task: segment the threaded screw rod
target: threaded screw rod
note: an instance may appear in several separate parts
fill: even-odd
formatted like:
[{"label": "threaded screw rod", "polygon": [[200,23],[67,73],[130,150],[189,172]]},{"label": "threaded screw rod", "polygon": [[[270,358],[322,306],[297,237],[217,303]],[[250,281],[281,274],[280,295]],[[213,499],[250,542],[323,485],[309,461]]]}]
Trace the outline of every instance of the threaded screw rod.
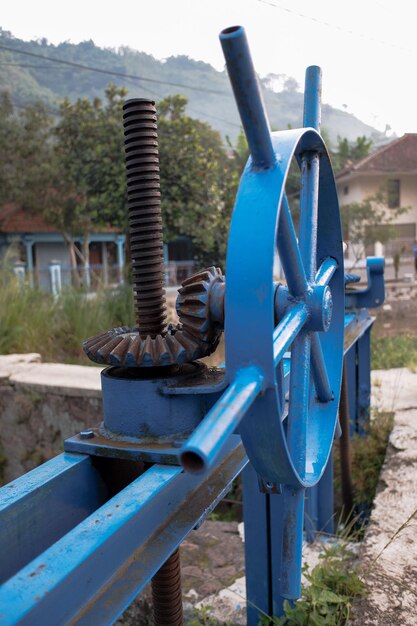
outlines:
[{"label": "threaded screw rod", "polygon": [[180,560],[179,551],[178,547],[155,575],[152,580],[153,612],[155,626],[183,626],[183,615]]},{"label": "threaded screw rod", "polygon": [[145,99],[130,99],[123,106],[123,117],[126,172],[127,177],[128,207],[133,280],[136,320],[141,336],[150,336],[154,338],[159,334],[163,335],[166,327],[166,311],[161,207],[159,165],[156,110],[154,101]]}]

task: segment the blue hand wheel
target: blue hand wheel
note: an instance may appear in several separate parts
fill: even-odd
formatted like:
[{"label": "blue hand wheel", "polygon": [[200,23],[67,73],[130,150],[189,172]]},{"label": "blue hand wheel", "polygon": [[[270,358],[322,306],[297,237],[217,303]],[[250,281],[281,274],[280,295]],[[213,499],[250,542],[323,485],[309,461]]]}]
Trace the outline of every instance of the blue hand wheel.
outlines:
[{"label": "blue hand wheel", "polygon": [[[344,299],[344,277],[341,226],[335,182],[326,148],[319,134],[311,128],[273,133],[272,140],[277,163],[269,169],[257,169],[250,158],[242,177],[232,219],[228,249],[226,272],[227,281],[225,306],[226,368],[232,380],[242,368],[252,365],[259,368],[263,377],[263,390],[241,422],[240,433],[248,455],[258,474],[267,482],[287,484],[296,488],[312,486],[318,482],[325,468],[333,442],[340,391],[343,351]],[[301,168],[300,224],[298,242],[285,193],[285,183],[293,155]],[[274,256],[278,249],[286,280],[286,285],[274,285]],[[282,358],[289,350],[291,354],[289,393],[285,398]]]},{"label": "blue hand wheel", "polygon": [[[319,481],[328,460],[335,432],[342,373],[344,322],[344,272],[340,215],[334,178],[327,150],[318,132],[320,111],[320,74],[318,68],[308,68],[306,85],[305,128],[271,134],[244,32],[241,27],[232,27],[222,32],[220,36],[229,74],[251,154],[240,183],[230,229],[226,268],[225,321],[226,368],[229,386],[181,450],[181,462],[187,471],[203,471],[212,464],[230,435],[238,428],[249,459],[264,482],[282,486],[284,510],[280,592],[283,597],[296,598],[300,591],[304,491]],[[293,156],[301,169],[300,222],[298,240],[285,192],[285,184]],[[274,257],[278,250],[285,276],[285,284],[274,284]],[[289,390],[287,395],[283,369],[283,357],[289,350],[291,354]]]},{"label": "blue hand wheel", "polygon": [[[259,372],[257,397],[243,416],[239,429],[247,454],[255,469],[265,482],[282,485],[283,526],[280,589],[281,598],[296,599],[300,594],[302,545],[305,488],[314,486],[320,479],[328,461],[335,432],[342,374],[344,323],[344,273],[340,214],[335,183],[328,153],[319,134],[321,78],[319,67],[307,68],[303,128],[271,134],[244,31],[240,26],[224,30],[220,36],[233,89],[249,145],[251,156],[242,177],[233,214],[227,256],[225,314],[226,368],[231,381],[236,381],[244,373]],[[298,241],[285,192],[285,184],[293,156],[297,161],[301,170],[300,220]],[[275,286],[273,276],[274,256],[278,249],[287,284]],[[291,351],[289,392],[285,393],[282,358],[287,351]]]}]

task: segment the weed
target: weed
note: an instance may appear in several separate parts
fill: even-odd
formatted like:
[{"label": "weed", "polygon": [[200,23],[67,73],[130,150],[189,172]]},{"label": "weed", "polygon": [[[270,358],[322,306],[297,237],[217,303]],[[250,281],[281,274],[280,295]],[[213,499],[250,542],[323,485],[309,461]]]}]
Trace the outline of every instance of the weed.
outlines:
[{"label": "weed", "polygon": [[218,621],[211,617],[210,614],[212,610],[211,606],[207,605],[200,608],[193,608],[188,622],[188,626],[218,626]]},{"label": "weed", "polygon": [[16,353],[39,352],[44,360],[59,361],[69,363],[92,364],[84,355],[81,346],[82,340],[104,330],[123,325],[134,325],[133,295],[130,286],[121,286],[115,290],[102,290],[94,294],[86,294],[84,291],[70,288],[63,291],[59,298],[54,300],[51,295],[38,289],[24,288],[19,283],[12,272],[0,266],[0,286],[2,290],[2,298],[0,302],[0,353],[5,354]]},{"label": "weed", "polygon": [[325,547],[323,553],[320,557],[321,561],[310,571],[307,565],[302,571],[309,584],[302,585],[301,597],[295,604],[291,604],[287,601],[284,602],[284,615],[280,617],[273,617],[261,616],[259,626],[341,626],[347,623],[350,615],[353,599],[366,594],[366,585],[361,581],[353,561],[353,556],[343,540]]},{"label": "weed", "polygon": [[401,336],[387,337],[377,338],[372,336],[371,347],[371,357],[372,369],[387,369],[405,367],[415,370],[417,366],[417,336],[409,335],[403,335]]},{"label": "weed", "polygon": [[[361,436],[355,434],[351,441],[352,469],[352,478],[354,497],[354,501],[356,512],[361,511],[362,523],[369,516],[377,487],[380,471],[384,461],[389,435],[392,429],[394,416],[394,412],[374,410],[368,428],[367,433]],[[340,495],[340,470],[339,449],[337,441],[334,446],[334,478],[336,510],[341,510]]]}]

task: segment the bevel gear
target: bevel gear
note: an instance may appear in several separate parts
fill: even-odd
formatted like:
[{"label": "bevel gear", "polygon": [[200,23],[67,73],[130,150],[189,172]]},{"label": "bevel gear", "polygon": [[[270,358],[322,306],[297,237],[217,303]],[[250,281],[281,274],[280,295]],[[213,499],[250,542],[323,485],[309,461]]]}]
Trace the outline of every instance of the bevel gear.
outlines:
[{"label": "bevel gear", "polygon": [[210,298],[214,285],[224,285],[224,279],[219,268],[210,267],[185,280],[180,288],[176,306],[180,322],[177,326],[170,324],[164,334],[159,334],[154,337],[141,335],[140,328],[118,327],[83,341],[83,349],[90,360],[102,364],[115,365],[123,367],[144,367],[165,366],[184,363],[208,356],[217,348],[222,330],[219,324],[212,320],[210,314]]}]

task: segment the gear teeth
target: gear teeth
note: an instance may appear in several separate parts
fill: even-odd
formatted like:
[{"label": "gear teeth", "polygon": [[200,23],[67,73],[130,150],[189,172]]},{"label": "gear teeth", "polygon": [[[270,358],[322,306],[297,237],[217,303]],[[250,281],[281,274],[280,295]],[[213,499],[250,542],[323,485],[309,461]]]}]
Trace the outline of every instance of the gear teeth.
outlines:
[{"label": "gear teeth", "polygon": [[99,348],[97,352],[97,356],[101,362],[106,363],[109,358],[110,358],[110,354],[114,348],[120,344],[123,340],[123,336],[115,336],[108,341],[103,346]]},{"label": "gear teeth", "polygon": [[190,335],[196,338],[198,342],[204,342],[204,346],[201,344],[201,353],[205,355],[212,353],[218,344],[220,333],[219,328],[213,324],[210,318],[210,291],[215,283],[223,282],[224,280],[220,269],[213,266],[200,271],[184,281],[177,297],[176,307],[179,318],[184,330]]},{"label": "gear teeth", "polygon": [[110,352],[109,357],[111,364],[119,366],[123,366],[125,362],[126,355],[129,349],[132,339],[130,336],[127,336],[121,339],[123,340]]},{"label": "gear teeth", "polygon": [[[91,360],[101,364],[116,365],[122,367],[142,367],[165,366],[187,362],[207,356],[216,349],[222,332],[210,321],[209,306],[210,290],[215,282],[224,282],[223,277],[219,268],[211,267],[187,279],[179,291],[177,305],[180,321],[177,326],[170,325],[163,334],[158,334],[154,337],[141,335],[139,329],[120,326],[83,341],[84,351]],[[153,323],[156,318],[149,305],[149,320]],[[155,296],[148,293],[150,305]],[[138,298],[140,294],[136,293],[134,298]],[[146,312],[143,306],[142,315]]]},{"label": "gear teeth", "polygon": [[165,338],[165,342],[172,357],[172,362],[180,364],[184,363],[186,361],[187,353],[185,349],[177,339],[174,335],[167,334]]},{"label": "gear teeth", "polygon": [[139,359],[142,349],[142,337],[138,334],[131,340],[125,359],[125,365],[128,367],[137,367],[140,362]]},{"label": "gear teeth", "polygon": [[185,349],[189,358],[186,360],[193,360],[201,357],[202,356],[199,344],[198,343],[195,338],[189,335],[187,331],[182,330],[176,333],[176,337],[177,339]]},{"label": "gear teeth", "polygon": [[171,360],[171,356],[168,349],[165,339],[160,334],[154,339],[155,343],[156,353],[158,356],[158,360],[157,365],[170,365],[172,361]]},{"label": "gear teeth", "polygon": [[108,332],[103,332],[96,336],[87,340],[85,340],[82,344],[84,350],[88,350],[94,346],[96,344],[100,342],[100,341],[108,336]]},{"label": "gear teeth", "polygon": [[143,351],[143,355],[141,361],[141,365],[146,366],[150,366],[154,365],[154,343],[151,337],[148,335],[145,339]]},{"label": "gear teeth", "polygon": [[98,363],[102,363],[101,357],[98,353],[99,349],[108,343],[109,339],[109,335],[108,334],[95,342],[88,348],[84,348],[86,355],[92,360]]}]

